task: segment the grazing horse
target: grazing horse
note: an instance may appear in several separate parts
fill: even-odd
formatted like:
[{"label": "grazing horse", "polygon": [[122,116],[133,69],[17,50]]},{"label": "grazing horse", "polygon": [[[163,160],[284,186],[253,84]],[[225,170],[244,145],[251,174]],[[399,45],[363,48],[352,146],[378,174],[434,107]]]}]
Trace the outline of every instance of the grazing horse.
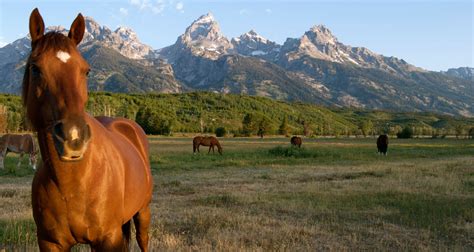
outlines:
[{"label": "grazing horse", "polygon": [[87,84],[87,75],[90,67],[83,58],[77,48],[85,33],[85,20],[80,13],[72,24],[68,36],[55,32],[44,33],[45,25],[39,12],[36,8],[31,14],[29,22],[32,50],[27,62],[22,89],[23,104],[26,108],[26,114],[38,136],[39,147],[43,161],[36,172],[32,185],[32,202],[33,216],[36,224],[38,245],[41,251],[69,251],[76,243],[89,244],[93,251],[127,251],[129,245],[132,218],[135,225],[137,242],[142,251],[148,251],[148,232],[151,216],[149,205],[151,201],[153,185],[149,162],[147,137],[141,127],[131,120],[102,117],[95,118],[85,112],[85,105],[88,99]]},{"label": "grazing horse", "polygon": [[36,169],[36,155],[38,151],[36,150],[33,138],[30,134],[19,135],[11,134],[4,134],[0,139],[0,168],[4,168],[4,160],[8,152],[19,153],[20,155],[19,160],[18,158],[17,168],[20,168],[22,158],[24,154],[29,154],[29,165],[34,169]]},{"label": "grazing horse", "polygon": [[302,144],[302,138],[297,136],[293,136],[290,141],[291,143],[291,145],[296,146],[298,146],[300,148]]},{"label": "grazing horse", "polygon": [[208,155],[210,152],[212,147],[213,154],[214,152],[215,154],[214,147],[215,146],[217,146],[219,154],[223,155],[222,154],[222,148],[219,142],[216,137],[212,136],[204,136],[206,137],[200,136],[196,136],[193,140],[193,153],[199,152],[199,146],[201,145],[205,146],[209,146],[209,148]]},{"label": "grazing horse", "polygon": [[385,135],[380,135],[377,140],[377,145],[378,153],[380,154],[387,155],[388,145],[389,141],[388,136],[384,134]]}]

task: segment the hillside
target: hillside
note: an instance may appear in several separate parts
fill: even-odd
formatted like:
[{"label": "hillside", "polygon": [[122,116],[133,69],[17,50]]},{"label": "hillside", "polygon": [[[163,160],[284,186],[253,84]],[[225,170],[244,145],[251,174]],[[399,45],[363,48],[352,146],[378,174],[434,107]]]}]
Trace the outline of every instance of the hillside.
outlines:
[{"label": "hillside", "polygon": [[[303,134],[303,120],[313,135],[349,135],[362,134],[361,127],[370,127],[372,134],[378,134],[384,132],[394,135],[406,126],[413,127],[415,134],[434,135],[456,134],[456,129],[462,134],[467,134],[468,130],[474,127],[474,119],[470,118],[448,116],[430,113],[396,113],[381,111],[360,110],[344,108],[330,108],[298,102],[294,103],[279,101],[257,96],[237,95],[228,94],[224,95],[205,92],[196,92],[180,94],[133,94],[96,93],[92,92],[86,109],[93,115],[108,115],[125,117],[135,120],[139,114],[147,110],[151,112],[147,119],[156,124],[167,124],[172,132],[213,132],[218,127],[225,127],[229,133],[238,134],[242,131],[242,120],[246,114],[251,114],[254,125],[265,121],[267,134],[276,134],[285,117],[287,120],[289,129],[292,134]],[[15,122],[22,119],[20,97],[15,95],[0,95],[0,103],[8,108],[10,124],[19,126],[22,122]]]}]

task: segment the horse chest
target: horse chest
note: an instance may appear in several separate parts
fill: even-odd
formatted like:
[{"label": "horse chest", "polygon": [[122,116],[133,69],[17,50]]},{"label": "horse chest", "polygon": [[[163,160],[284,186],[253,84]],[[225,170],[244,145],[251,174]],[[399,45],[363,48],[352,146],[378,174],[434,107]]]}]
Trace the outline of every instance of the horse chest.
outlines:
[{"label": "horse chest", "polygon": [[[49,227],[56,227],[53,229],[63,230],[63,233],[70,233],[73,239],[79,242],[84,243],[95,240],[104,235],[104,227],[116,226],[120,227],[122,224],[122,219],[117,217],[122,215],[122,211],[123,203],[119,195],[112,195],[116,197],[111,197],[108,188],[114,186],[100,180],[94,183],[85,184],[79,180],[67,179],[63,178],[59,184],[53,182],[49,183],[45,186],[45,190],[39,190],[37,198],[40,199],[37,209],[41,209],[40,214]],[[113,209],[113,212],[109,212],[104,209]]]},{"label": "horse chest", "polygon": [[[86,242],[98,239],[104,235],[103,227],[116,226],[121,226],[121,219],[116,217],[121,215],[120,208],[118,203],[106,198],[101,198],[100,196],[92,197],[85,197],[85,195],[80,194],[64,198],[64,200],[67,213],[67,221],[71,234],[80,242]],[[115,209],[114,213],[103,212],[108,208],[111,207]]]}]

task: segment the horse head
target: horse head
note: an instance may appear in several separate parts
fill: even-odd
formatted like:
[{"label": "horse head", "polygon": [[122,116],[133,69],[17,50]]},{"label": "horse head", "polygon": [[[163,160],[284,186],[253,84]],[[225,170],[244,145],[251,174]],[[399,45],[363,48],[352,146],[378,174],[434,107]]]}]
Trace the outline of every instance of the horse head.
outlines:
[{"label": "horse head", "polygon": [[36,131],[45,131],[52,135],[54,145],[60,160],[65,161],[80,160],[87,149],[87,144],[91,136],[91,130],[85,119],[85,107],[88,96],[87,91],[87,77],[90,67],[80,54],[77,47],[83,37],[85,30],[85,22],[83,17],[80,13],[72,24],[68,36],[55,32],[44,33],[45,29],[44,22],[37,8],[30,14],[29,27],[32,50],[27,62],[23,82],[22,97],[28,117]]}]

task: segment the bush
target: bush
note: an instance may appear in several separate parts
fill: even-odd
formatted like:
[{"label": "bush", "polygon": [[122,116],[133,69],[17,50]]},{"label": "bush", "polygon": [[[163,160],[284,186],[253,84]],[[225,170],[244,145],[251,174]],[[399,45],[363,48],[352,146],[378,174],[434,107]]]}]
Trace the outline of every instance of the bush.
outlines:
[{"label": "bush", "polygon": [[215,129],[215,133],[217,137],[224,137],[227,133],[226,129],[223,127],[219,127]]},{"label": "bush", "polygon": [[274,156],[285,157],[305,158],[308,158],[316,156],[303,148],[298,148],[293,146],[289,147],[286,147],[279,146],[269,149],[269,154]]},{"label": "bush", "polygon": [[407,139],[408,138],[412,138],[413,136],[413,131],[411,127],[406,126],[402,131],[397,133],[397,138],[403,138]]}]

